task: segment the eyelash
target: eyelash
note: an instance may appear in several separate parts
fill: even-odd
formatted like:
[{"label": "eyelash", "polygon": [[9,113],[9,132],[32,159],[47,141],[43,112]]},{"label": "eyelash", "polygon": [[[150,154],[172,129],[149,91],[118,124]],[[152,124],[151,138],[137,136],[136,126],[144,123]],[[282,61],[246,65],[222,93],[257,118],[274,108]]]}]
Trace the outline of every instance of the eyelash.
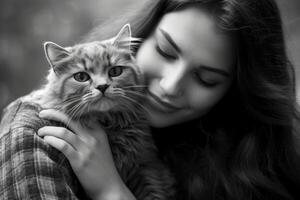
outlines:
[{"label": "eyelash", "polygon": [[204,85],[206,87],[211,88],[216,86],[218,84],[216,83],[210,83],[203,80],[197,72],[194,72],[194,75],[198,82],[200,82],[200,84]]},{"label": "eyelash", "polygon": [[162,56],[168,60],[176,60],[177,58],[177,57],[170,55],[166,53],[157,45],[156,44],[155,48],[158,53]]},{"label": "eyelash", "polygon": [[[217,83],[209,83],[203,80],[197,72],[194,72],[195,77],[199,83],[205,86],[206,87],[211,88],[217,85]],[[158,53],[162,56],[168,60],[172,60],[172,61],[177,59],[177,57],[170,55],[166,53],[161,49],[160,48],[157,44],[155,47],[155,48]]]}]

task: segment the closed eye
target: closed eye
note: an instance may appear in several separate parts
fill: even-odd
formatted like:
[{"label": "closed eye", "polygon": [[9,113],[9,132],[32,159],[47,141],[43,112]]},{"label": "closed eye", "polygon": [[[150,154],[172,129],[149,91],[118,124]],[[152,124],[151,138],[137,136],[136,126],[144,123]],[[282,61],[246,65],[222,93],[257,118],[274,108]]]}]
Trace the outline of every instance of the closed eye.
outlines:
[{"label": "closed eye", "polygon": [[177,58],[178,57],[169,54],[164,51],[157,45],[156,44],[155,48],[158,53],[162,56],[168,60],[176,60]]},{"label": "closed eye", "polygon": [[195,71],[193,74],[194,78],[195,76],[196,81],[200,83],[202,85],[209,88],[216,87],[214,86],[218,85],[219,81],[211,80],[206,80],[201,76],[202,75],[198,73],[200,72]]}]

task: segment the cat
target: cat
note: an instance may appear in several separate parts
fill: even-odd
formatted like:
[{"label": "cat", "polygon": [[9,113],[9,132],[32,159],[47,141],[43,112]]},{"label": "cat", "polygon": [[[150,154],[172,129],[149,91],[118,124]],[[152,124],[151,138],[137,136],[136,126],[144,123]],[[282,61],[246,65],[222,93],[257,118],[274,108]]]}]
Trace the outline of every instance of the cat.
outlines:
[{"label": "cat", "polygon": [[137,199],[171,199],[174,194],[173,189],[174,181],[170,173],[157,157],[157,150],[155,146],[148,127],[145,116],[145,111],[142,104],[143,98],[143,92],[145,88],[143,76],[135,62],[131,49],[132,45],[137,44],[139,40],[131,37],[131,32],[129,24],[126,24],[114,38],[102,41],[96,41],[88,43],[84,43],[69,47],[64,48],[52,42],[45,42],[44,47],[46,57],[51,67],[47,78],[47,82],[44,87],[22,98],[23,102],[33,102],[39,105],[43,108],[55,108],[61,110],[74,120],[76,120],[85,126],[89,126],[90,121],[96,119],[104,128],[108,136],[116,166],[123,180]]}]

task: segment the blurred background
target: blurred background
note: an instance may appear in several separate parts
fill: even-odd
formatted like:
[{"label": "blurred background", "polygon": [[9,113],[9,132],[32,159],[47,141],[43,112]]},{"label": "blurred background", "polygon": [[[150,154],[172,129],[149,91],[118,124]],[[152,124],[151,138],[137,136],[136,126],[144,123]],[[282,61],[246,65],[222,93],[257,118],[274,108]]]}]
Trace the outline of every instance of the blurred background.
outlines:
[{"label": "blurred background", "polygon": [[[1,26],[0,35],[0,110],[11,101],[20,96],[26,94],[40,86],[45,78],[49,66],[45,58],[42,45],[44,41],[53,41],[63,46],[72,45],[81,40],[85,34],[98,24],[111,18],[116,18],[123,13],[134,9],[136,5],[145,0],[42,0],[1,0],[0,15],[0,22]],[[277,0],[279,6],[281,10],[287,43],[289,57],[295,66],[298,78],[297,82],[300,98],[300,0]]]}]

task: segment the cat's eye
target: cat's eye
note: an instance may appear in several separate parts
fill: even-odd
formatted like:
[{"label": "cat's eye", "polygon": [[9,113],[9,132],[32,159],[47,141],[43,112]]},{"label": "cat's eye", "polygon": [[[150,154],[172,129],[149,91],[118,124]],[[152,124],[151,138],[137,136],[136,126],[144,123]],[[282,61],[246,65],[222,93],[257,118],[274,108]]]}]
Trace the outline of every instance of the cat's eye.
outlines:
[{"label": "cat's eye", "polygon": [[121,75],[123,71],[123,67],[121,66],[115,66],[111,68],[108,73],[110,77],[116,77]]},{"label": "cat's eye", "polygon": [[79,73],[75,73],[73,76],[76,81],[81,82],[85,82],[89,80],[90,80],[90,76],[85,72],[77,72]]}]

